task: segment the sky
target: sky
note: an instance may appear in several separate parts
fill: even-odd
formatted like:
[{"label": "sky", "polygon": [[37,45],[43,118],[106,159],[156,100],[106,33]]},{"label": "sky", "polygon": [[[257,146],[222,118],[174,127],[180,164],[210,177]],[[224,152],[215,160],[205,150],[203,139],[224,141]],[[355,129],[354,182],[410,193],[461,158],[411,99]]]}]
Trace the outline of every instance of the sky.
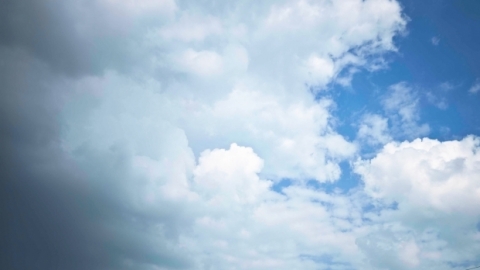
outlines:
[{"label": "sky", "polygon": [[470,0],[267,0],[263,1],[177,0],[2,0],[0,12],[0,248],[1,269],[82,269],[197,270],[220,269],[392,269],[462,270],[480,265],[480,41],[480,1]]}]

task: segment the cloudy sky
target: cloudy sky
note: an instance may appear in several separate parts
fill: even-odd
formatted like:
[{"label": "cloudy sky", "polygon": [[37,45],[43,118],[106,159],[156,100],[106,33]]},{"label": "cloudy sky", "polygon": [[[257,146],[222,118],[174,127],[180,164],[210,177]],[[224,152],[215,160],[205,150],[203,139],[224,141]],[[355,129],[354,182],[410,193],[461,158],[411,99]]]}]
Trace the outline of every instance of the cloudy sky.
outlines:
[{"label": "cloudy sky", "polygon": [[0,212],[0,265],[2,269],[76,270],[131,269],[147,270],[286,269],[379,269],[392,270],[411,269],[460,270],[480,265],[480,49],[480,2],[475,0],[241,0],[2,0],[0,12]]}]

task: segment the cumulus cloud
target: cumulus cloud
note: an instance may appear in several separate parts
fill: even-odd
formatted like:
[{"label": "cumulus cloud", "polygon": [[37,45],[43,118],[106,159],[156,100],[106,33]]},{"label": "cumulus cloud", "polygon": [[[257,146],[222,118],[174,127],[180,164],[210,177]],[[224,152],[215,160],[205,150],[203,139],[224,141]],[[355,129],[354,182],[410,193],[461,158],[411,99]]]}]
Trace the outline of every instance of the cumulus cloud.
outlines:
[{"label": "cumulus cloud", "polygon": [[[473,178],[478,169],[478,138],[468,137],[460,141],[453,141],[441,142],[429,139],[417,139],[411,142],[397,143],[388,143],[376,157],[367,164],[359,165],[359,169],[364,177],[366,188],[373,196],[380,198],[387,198],[423,207],[428,206],[443,212],[461,212],[468,213],[477,211],[475,207],[478,199],[478,183]],[[399,160],[403,160],[400,165]]]},{"label": "cumulus cloud", "polygon": [[[270,184],[266,181],[261,182],[257,175],[261,170],[263,166],[263,161],[255,154],[251,148],[247,148],[232,144],[228,150],[216,149],[212,151],[208,150],[202,153],[199,159],[199,163],[194,172],[194,180],[200,188],[206,192],[208,197],[213,196],[210,200],[213,200],[212,204],[224,205],[223,200],[232,200],[239,204],[256,202],[264,192],[268,191]],[[226,197],[218,201],[216,196]]]},{"label": "cumulus cloud", "polygon": [[[371,196],[386,206],[396,204],[395,208],[390,208],[376,218],[386,223],[397,224],[403,233],[395,232],[399,229],[389,228],[386,233],[390,237],[402,237],[405,244],[405,251],[399,251],[400,259],[414,267],[424,268],[433,263],[447,263],[455,260],[462,261],[475,261],[477,253],[480,247],[478,241],[479,234],[476,226],[480,214],[478,209],[480,187],[476,176],[480,170],[478,153],[479,141],[477,137],[470,136],[458,141],[448,141],[442,142],[425,138],[402,143],[390,142],[371,160],[360,160],[355,165],[355,171],[360,174],[365,185],[365,191]],[[385,245],[390,246],[399,241],[394,241]],[[390,249],[382,246],[383,253]],[[373,248],[370,252],[377,252]],[[458,250],[469,250],[464,252]]]}]

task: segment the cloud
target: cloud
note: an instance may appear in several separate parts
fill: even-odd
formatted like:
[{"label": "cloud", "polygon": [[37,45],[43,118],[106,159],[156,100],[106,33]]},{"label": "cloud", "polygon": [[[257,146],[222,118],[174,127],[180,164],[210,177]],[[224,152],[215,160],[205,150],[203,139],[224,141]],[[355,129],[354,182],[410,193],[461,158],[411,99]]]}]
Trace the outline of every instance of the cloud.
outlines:
[{"label": "cloud", "polygon": [[435,106],[440,109],[445,110],[448,108],[448,103],[445,97],[440,97],[436,95],[431,92],[427,92],[426,95],[427,101]]},{"label": "cloud", "polygon": [[458,86],[456,86],[450,82],[444,82],[440,84],[439,87],[442,92],[447,92],[452,90],[457,87]]},{"label": "cloud", "polygon": [[[206,193],[208,197],[213,196],[212,200],[212,204],[224,205],[224,201],[234,200],[234,202],[239,204],[255,202],[262,197],[262,194],[268,191],[271,184],[267,181],[261,181],[257,175],[261,170],[263,166],[263,161],[255,154],[251,148],[241,147],[233,143],[228,150],[216,149],[212,151],[207,150],[201,154],[198,165],[194,171],[194,180],[199,188]],[[221,195],[221,198],[216,197]]]},{"label": "cloud", "polygon": [[458,87],[458,85],[454,85],[453,83],[449,82],[444,82],[437,85],[439,86],[435,88],[431,91],[426,92],[425,96],[426,96],[427,101],[438,108],[442,110],[446,110],[448,108],[449,104],[447,98],[448,93],[452,90]]},{"label": "cloud", "polygon": [[392,128],[393,130],[393,134],[399,134],[396,136],[411,138],[425,135],[429,133],[430,129],[428,124],[419,124],[420,117],[418,105],[419,99],[417,93],[406,83],[402,82],[389,87],[389,91],[383,98],[382,105],[389,118],[390,118],[393,124]]},{"label": "cloud", "polygon": [[373,145],[378,144],[385,144],[392,140],[389,134],[388,119],[382,117],[382,116],[374,114],[366,114],[363,118],[359,127],[357,134],[357,138],[364,140],[368,143]]},{"label": "cloud", "polygon": [[[410,142],[396,143],[389,143],[373,158],[369,160],[360,160],[355,165],[355,171],[361,175],[364,182],[366,192],[383,204],[388,205],[392,203],[397,204],[394,211],[388,210],[376,218],[387,224],[391,222],[410,235],[402,240],[406,244],[405,256],[413,266],[423,268],[432,263],[445,263],[456,260],[461,261],[474,260],[479,248],[478,241],[478,231],[476,227],[479,213],[477,208],[479,187],[475,177],[478,172],[479,157],[478,153],[479,141],[477,137],[470,136],[458,141],[447,141],[443,142],[429,139],[417,139]],[[460,246],[468,247],[468,252],[459,252]],[[390,228],[388,234],[400,234]]]},{"label": "cloud", "polygon": [[431,39],[431,43],[435,46],[438,46],[440,42],[440,38],[436,37],[432,37]]},{"label": "cloud", "polygon": [[185,13],[175,22],[171,24],[160,29],[158,33],[163,39],[168,40],[179,40],[185,42],[198,41],[202,41],[212,35],[222,35],[223,29],[221,22],[217,18],[213,17],[202,17],[197,14],[193,14]]},{"label": "cloud", "polygon": [[0,45],[24,49],[45,63],[56,72],[71,76],[100,75],[106,69],[112,68],[123,71],[129,71],[140,66],[144,66],[149,57],[148,53],[142,50],[142,44],[138,41],[143,40],[149,29],[162,23],[175,14],[176,6],[175,1],[118,1],[110,0],[88,1],[52,1],[45,3],[22,0],[18,1],[7,1],[1,15],[2,21],[0,31]]},{"label": "cloud", "polygon": [[[380,146],[392,141],[394,139],[417,138],[415,137],[427,135],[430,131],[428,124],[420,124],[420,111],[418,106],[419,100],[418,93],[404,81],[390,86],[385,94],[382,95],[380,99],[381,106],[383,107],[384,115],[367,112],[362,115],[357,128],[356,139],[360,147],[375,146]],[[437,97],[429,92],[427,95],[427,99],[438,102]]]},{"label": "cloud", "polygon": [[186,50],[180,57],[177,61],[179,67],[183,69],[183,71],[197,75],[204,76],[212,76],[217,75],[222,72],[223,66],[223,62],[221,56],[215,52],[209,51],[202,51]]},{"label": "cloud", "polygon": [[[180,1],[106,1],[56,2],[27,5],[22,0],[8,5],[2,26],[2,94],[2,162],[2,173],[8,176],[2,196],[2,213],[7,213],[2,244],[11,247],[2,262],[24,269],[231,269],[406,269],[450,269],[449,263],[473,260],[478,252],[478,232],[474,231],[478,188],[472,179],[478,172],[477,137],[468,137],[461,141],[442,142],[426,139],[403,143],[389,142],[393,136],[413,138],[428,134],[428,126],[420,123],[417,92],[406,83],[393,85],[381,101],[386,115],[367,114],[360,124],[358,138],[374,144],[387,144],[372,160],[361,160],[353,165],[365,184],[345,193],[316,190],[315,184],[338,181],[343,174],[339,163],[356,159],[359,147],[336,131],[334,113],[335,102],[329,95],[315,98],[348,69],[369,70],[384,53],[396,51],[393,40],[406,26],[399,3],[385,0],[349,1],[284,1],[280,2]],[[438,219],[451,228],[434,226]],[[290,179],[290,186],[280,186],[283,179]],[[31,14],[18,21],[14,18],[20,14]]]},{"label": "cloud", "polygon": [[474,94],[478,93],[480,90],[480,84],[478,80],[471,86],[470,90],[469,88],[469,93]]},{"label": "cloud", "polygon": [[[462,212],[469,213],[474,210],[475,200],[477,200],[475,193],[478,188],[472,177],[477,168],[476,163],[479,157],[476,153],[479,142],[477,137],[468,137],[460,141],[441,142],[429,139],[417,139],[411,142],[397,143],[388,143],[380,154],[369,163],[358,167],[362,172],[366,184],[366,188],[373,196],[381,198],[391,198],[397,201],[424,207],[429,206],[444,212]],[[401,159],[405,160],[400,165],[397,161]],[[368,172],[363,170],[368,168]]]},{"label": "cloud", "polygon": [[[89,163],[73,162],[72,157],[63,149],[61,136],[62,130],[58,117],[70,96],[64,89],[72,89],[72,80],[56,74],[47,65],[21,50],[1,47],[1,57],[6,65],[2,65],[1,80],[4,84],[2,95],[2,107],[4,111],[0,120],[1,125],[2,173],[1,205],[2,217],[1,227],[2,249],[7,250],[1,257],[1,264],[11,269],[50,269],[54,268],[71,269],[104,269],[109,268],[128,269],[127,260],[132,260],[145,264],[155,264],[170,267],[181,268],[188,265],[187,259],[182,259],[170,249],[163,235],[147,236],[153,231],[146,231],[133,220],[142,216],[140,212],[124,208],[122,188],[126,188],[124,178],[129,170],[123,167],[120,151],[114,149],[105,155],[95,155],[97,151],[92,151],[86,159]],[[169,218],[167,213],[158,213],[156,217],[158,223],[164,217],[166,222],[174,222],[181,216],[176,213]],[[85,177],[85,173],[98,176],[89,178]]]},{"label": "cloud", "polygon": [[[270,188],[275,182],[264,171],[270,166],[276,173],[290,155],[307,156],[312,152],[299,151],[276,149],[277,144],[287,148],[309,137],[298,131],[307,130],[308,135],[321,131],[320,144],[325,154],[339,159],[352,156],[351,144],[334,132],[328,123],[330,100],[320,100],[318,106],[305,106],[306,101],[288,102],[267,92],[246,92],[241,87],[217,100],[193,98],[163,88],[158,81],[135,77],[129,78],[109,72],[102,76],[88,76],[81,79],[58,76],[43,63],[22,51],[3,48],[2,56],[9,64],[4,67],[2,81],[9,83],[2,108],[12,113],[2,114],[2,149],[7,149],[2,156],[2,172],[9,178],[2,185],[2,211],[9,218],[2,221],[2,237],[9,248],[2,262],[23,268],[108,269],[194,269],[238,267],[252,269],[316,269],[320,268],[357,269],[388,268],[449,269],[449,263],[473,260],[477,252],[474,215],[467,216],[468,211],[477,211],[453,200],[440,198],[445,206],[433,209],[445,227],[424,228],[415,224],[429,211],[428,196],[415,191],[427,199],[404,214],[403,205],[407,200],[398,202],[398,212],[384,205],[401,196],[391,191],[380,202],[360,188],[347,194],[330,193],[312,188],[300,180],[276,193]],[[451,179],[467,179],[476,174],[477,152],[472,150],[479,140],[473,137],[458,142],[425,142],[406,143],[404,148],[424,149],[414,155],[413,164],[437,164],[439,153],[452,153],[452,159],[445,158],[438,174]],[[239,115],[245,116],[253,125],[230,123]],[[283,141],[272,139],[269,130],[292,139]],[[460,187],[460,191],[473,193],[475,181],[465,181],[473,186]],[[453,219],[442,212],[449,207],[459,214]],[[227,140],[217,142],[218,134],[229,129]],[[270,144],[263,148],[250,143],[266,135],[261,144]],[[467,194],[461,198],[474,203],[476,197]],[[394,164],[408,166],[400,156]],[[459,166],[453,159],[463,159],[465,166]],[[209,123],[201,119],[214,119],[219,123]],[[311,123],[324,123],[320,130]],[[304,170],[318,166],[306,163]],[[434,220],[423,221],[428,225],[438,223]],[[281,117],[277,118],[268,113],[279,113]],[[460,239],[460,232],[470,232]],[[430,185],[435,186],[434,180],[428,178]],[[193,145],[201,149],[197,155]],[[301,170],[292,169],[296,176]]]}]

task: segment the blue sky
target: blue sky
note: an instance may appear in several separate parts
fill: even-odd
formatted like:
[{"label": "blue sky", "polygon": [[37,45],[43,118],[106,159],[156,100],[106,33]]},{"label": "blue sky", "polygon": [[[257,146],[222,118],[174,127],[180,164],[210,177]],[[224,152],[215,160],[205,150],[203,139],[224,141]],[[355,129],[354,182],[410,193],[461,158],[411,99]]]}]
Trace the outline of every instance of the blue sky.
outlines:
[{"label": "blue sky", "polygon": [[[478,95],[469,94],[469,89],[476,83],[479,73],[478,61],[480,54],[476,48],[480,45],[479,14],[480,4],[476,1],[464,1],[460,2],[448,1],[402,1],[401,3],[410,21],[409,22],[406,36],[398,37],[397,41],[398,53],[392,53],[387,58],[389,62],[388,68],[372,74],[365,71],[354,77],[350,91],[341,92],[338,103],[345,102],[346,106],[339,105],[339,117],[347,117],[362,109],[366,106],[377,110],[375,96],[382,92],[390,85],[404,81],[416,87],[421,96],[422,118],[433,126],[432,131],[429,137],[441,139],[449,139],[462,137],[469,134],[478,134],[480,125],[475,109],[479,101]],[[447,108],[439,108],[428,101],[427,93],[431,93],[439,99],[445,99]],[[449,128],[451,132],[445,133],[441,131],[442,126]],[[450,90],[442,90],[442,84],[449,85]],[[351,136],[354,130],[350,130],[346,133]],[[433,43],[433,39],[439,40],[437,44]],[[351,112],[352,107],[356,109]]]},{"label": "blue sky", "polygon": [[480,120],[478,112],[480,96],[480,1],[428,0],[284,0],[278,1],[156,0],[34,1],[7,1],[0,13],[0,81],[2,85],[0,104],[1,246],[0,265],[10,269],[189,269],[196,270],[219,269],[421,269],[460,270],[480,265]]},{"label": "blue sky", "polygon": [[[339,128],[346,137],[354,138],[358,128],[356,124],[363,113],[368,110],[378,113],[382,111],[380,97],[390,85],[400,82],[406,82],[416,88],[419,94],[421,111],[421,119],[432,127],[427,137],[442,140],[458,139],[471,134],[480,134],[480,125],[477,108],[480,101],[478,95],[472,94],[469,90],[478,82],[480,53],[476,49],[480,44],[480,34],[479,30],[480,18],[480,3],[473,1],[456,2],[452,1],[400,1],[402,6],[409,19],[409,24],[407,33],[396,40],[398,51],[387,56],[388,68],[372,73],[368,71],[362,71],[353,77],[350,86],[331,85],[337,91],[333,94],[338,105],[338,110],[335,114],[340,121]],[[340,182],[332,185],[333,189],[338,184],[345,190],[355,187],[358,181],[355,176],[350,174],[347,166],[342,170],[347,172]],[[399,136],[397,140],[406,139]]]}]

